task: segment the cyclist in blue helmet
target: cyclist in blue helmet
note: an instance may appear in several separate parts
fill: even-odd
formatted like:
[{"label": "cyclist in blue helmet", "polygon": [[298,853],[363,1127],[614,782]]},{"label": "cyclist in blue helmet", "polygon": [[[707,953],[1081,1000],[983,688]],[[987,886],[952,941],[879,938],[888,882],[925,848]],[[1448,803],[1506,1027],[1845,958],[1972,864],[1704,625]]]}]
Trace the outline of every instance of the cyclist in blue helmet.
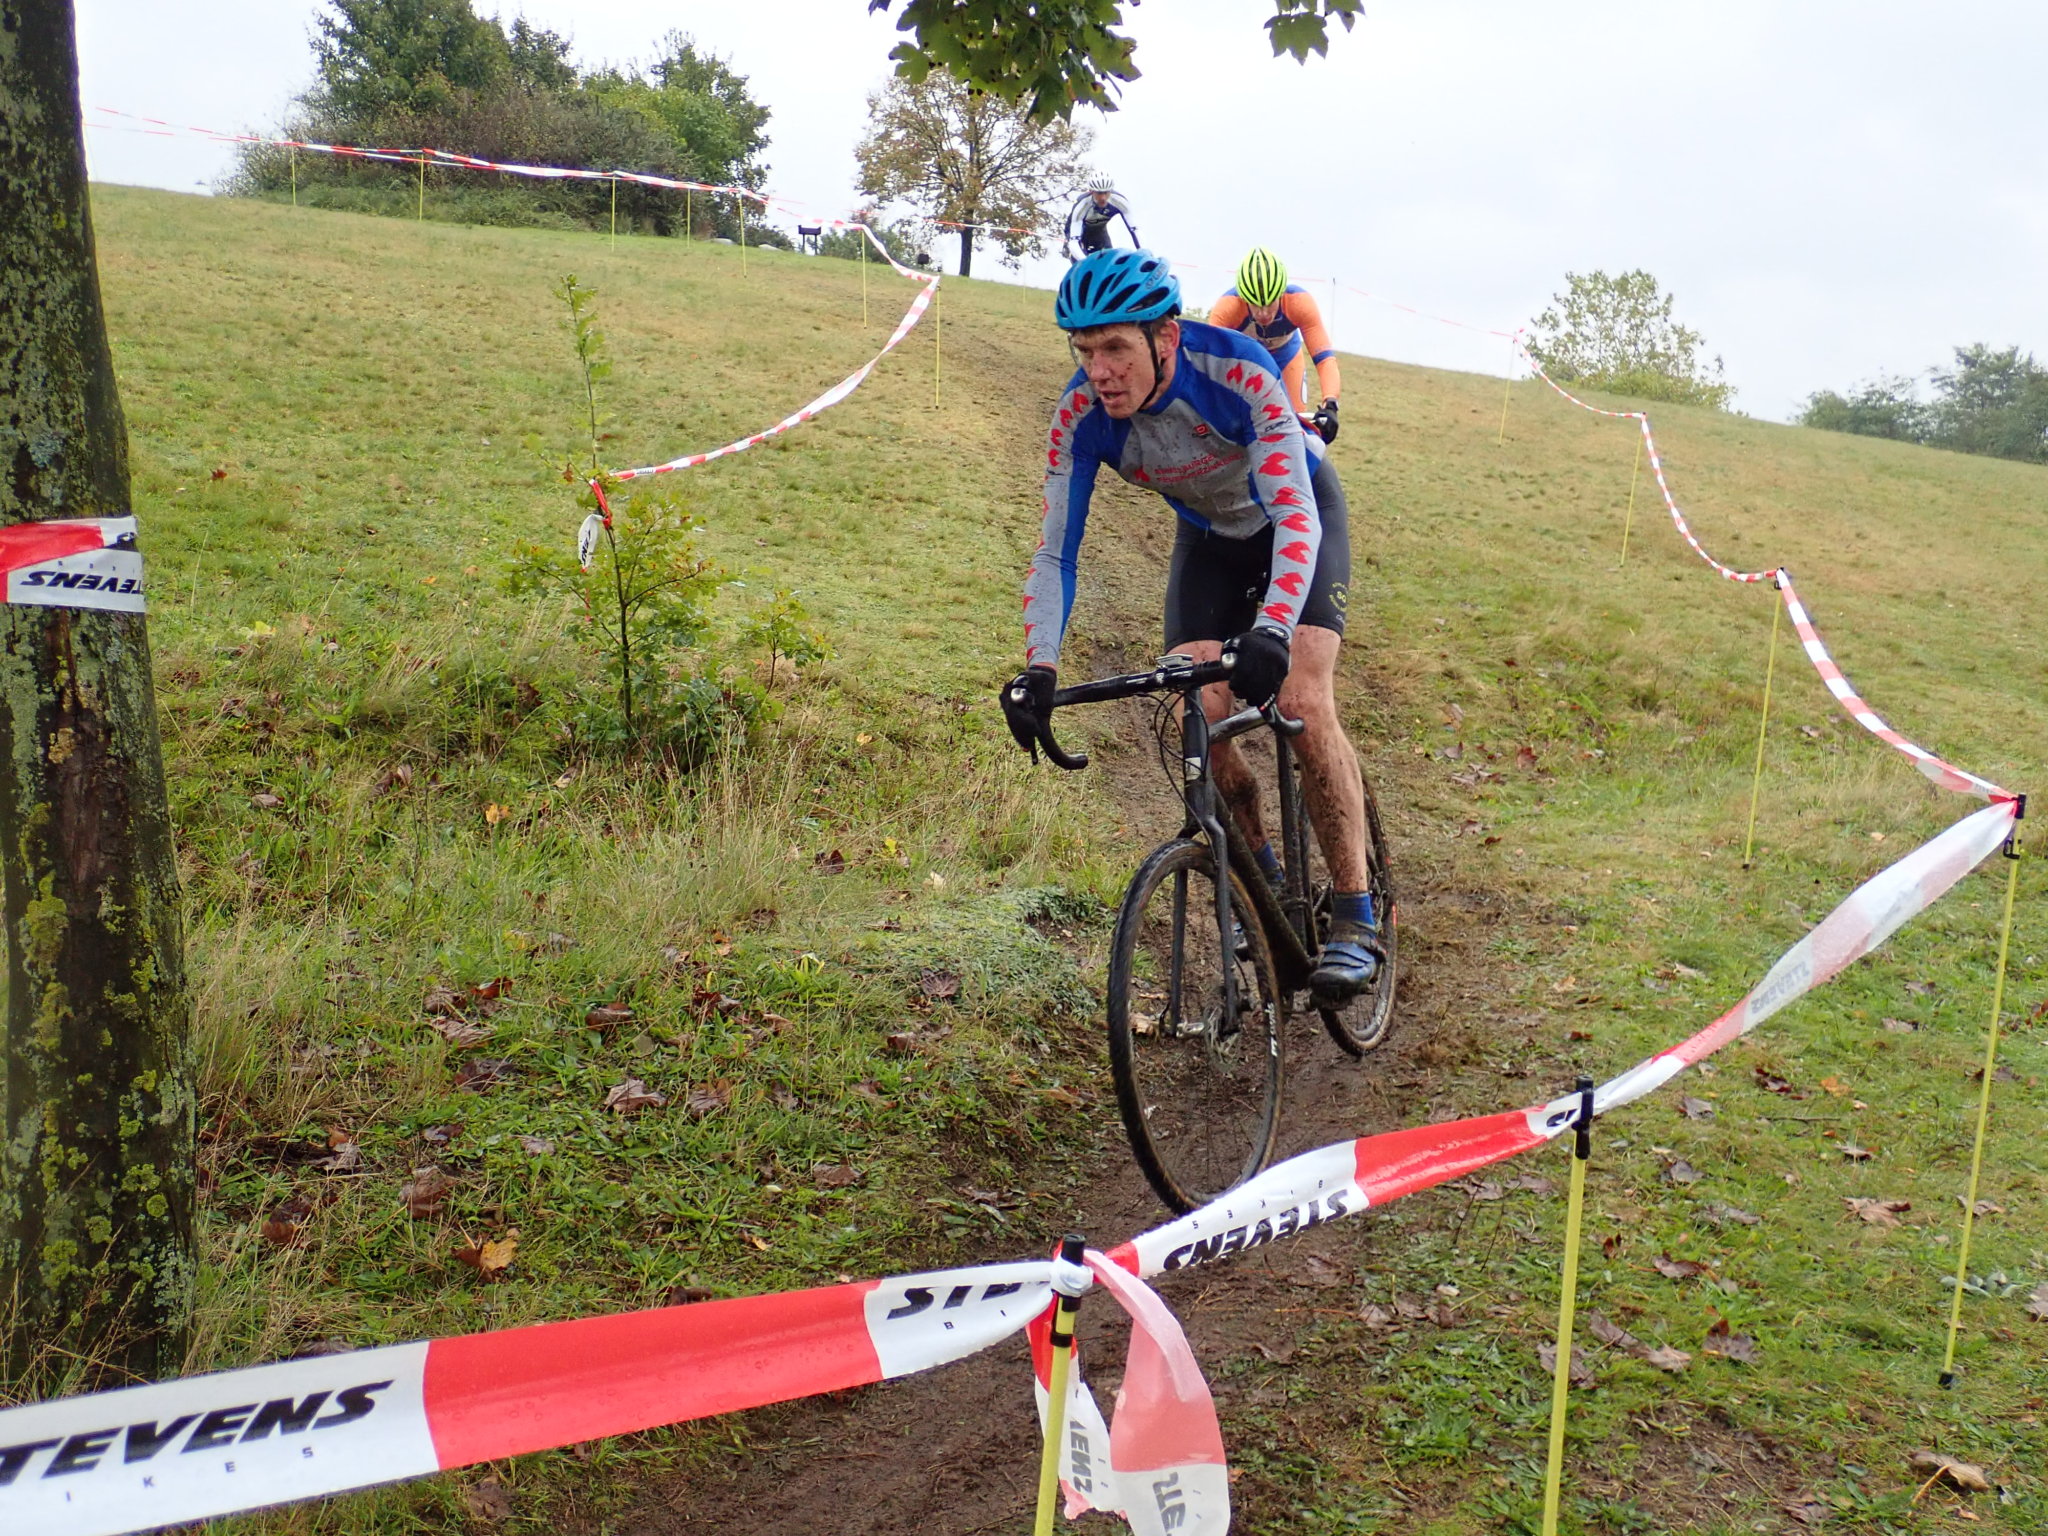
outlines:
[{"label": "cyclist in blue helmet", "polygon": [[[1023,589],[1027,667],[1000,695],[1014,735],[1027,747],[1050,708],[1060,651],[1075,601],[1078,558],[1097,473],[1105,464],[1131,484],[1160,493],[1177,516],[1164,607],[1165,646],[1201,662],[1234,653],[1232,682],[1208,689],[1204,701],[1213,718],[1228,712],[1230,691],[1255,705],[1278,697],[1283,710],[1308,724],[1298,743],[1310,811],[1336,894],[1331,931],[1309,986],[1318,1006],[1338,1006],[1370,985],[1380,964],[1380,922],[1368,890],[1363,789],[1356,756],[1336,713],[1333,679],[1348,605],[1348,515],[1343,491],[1320,438],[1303,430],[1270,351],[1250,336],[1178,318],[1182,295],[1168,262],[1150,251],[1118,249],[1093,253],[1067,271],[1056,296],[1055,317],[1080,365],[1059,398],[1048,435],[1042,536]],[[1222,743],[1214,753],[1214,772],[1271,879],[1281,867],[1264,830],[1256,782],[1233,743]]]}]

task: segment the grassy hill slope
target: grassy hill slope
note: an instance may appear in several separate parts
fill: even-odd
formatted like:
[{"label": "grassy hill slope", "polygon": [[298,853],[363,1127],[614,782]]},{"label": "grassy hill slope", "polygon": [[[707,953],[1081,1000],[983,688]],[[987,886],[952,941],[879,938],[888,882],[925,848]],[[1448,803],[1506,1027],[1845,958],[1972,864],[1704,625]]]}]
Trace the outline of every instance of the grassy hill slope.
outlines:
[{"label": "grassy hill slope", "polygon": [[[515,540],[569,541],[581,512],[519,442],[573,449],[582,401],[548,285],[571,269],[600,289],[616,462],[655,461],[757,430],[854,368],[894,325],[910,286],[870,268],[870,325],[850,264],[702,246],[404,223],[103,187],[94,208],[146,544],[207,1068],[209,1283],[198,1366],[274,1357],[328,1337],[358,1344],[893,1268],[964,1243],[1035,1249],[1070,1205],[1048,1149],[1111,1120],[1086,988],[1129,851],[1152,832],[1101,776],[1035,773],[1009,749],[989,693],[1016,663],[1015,579],[1035,539],[1041,416],[1068,364],[1039,292],[948,281],[940,403],[925,326],[846,405],[779,441],[680,477],[704,549],[733,575],[718,636],[692,664],[740,683],[764,675],[734,636],[765,590],[795,587],[835,654],[770,689],[779,714],[694,776],[675,777],[577,751],[561,732],[599,676],[568,614],[501,592]],[[1478,938],[1418,905],[1409,963],[1484,975],[1468,1016],[1415,1043],[1399,1120],[1529,1101],[1669,1043],[1725,1007],[1852,884],[1966,811],[1841,717],[1782,634],[1753,871],[1740,868],[1771,594],[1722,583],[1675,540],[1644,477],[1626,567],[1616,571],[1634,433],[1517,384],[1499,445],[1500,382],[1351,359],[1340,463],[1352,498],[1357,573],[1347,689],[1411,888],[1491,893],[1509,917]],[[1718,1113],[1684,1119],[1675,1092],[1603,1126],[1590,1220],[1604,1247],[1581,1304],[1695,1355],[1715,1316],[1761,1344],[1753,1365],[1700,1357],[1679,1377],[1606,1354],[1573,1428],[1598,1463],[1572,1516],[1587,1531],[1781,1522],[1779,1483],[1829,1504],[1848,1529],[1922,1529],[1901,1452],[1924,1441],[1991,1464],[2041,1510],[2040,1353],[2018,1291],[1970,1298],[1966,1392],[1933,1391],[2003,870],[1990,867],[1841,984],[1787,1012],[1687,1087]],[[2036,786],[2048,747],[2038,603],[2048,542],[2048,480],[2037,469],[1667,407],[1656,414],[1669,474],[1703,541],[1735,565],[1788,564],[1850,678],[1908,736],[2019,790]],[[1302,1362],[1209,1361],[1226,1385],[1284,1384],[1283,1409],[1250,1391],[1225,1424],[1261,1528],[1511,1530],[1526,1516],[1545,1388],[1533,1351],[1554,1301],[1559,1202],[1481,1188],[1404,1201],[1338,1241],[1348,1289],[1303,1324]],[[2037,1084],[2048,1057],[2038,1022],[2014,1033],[1973,1271],[2048,1282]],[[1120,489],[1103,498],[1074,661],[1151,646],[1166,520]],[[459,1507],[440,1485],[263,1523],[441,1528]],[[1733,1490],[1671,1451],[1687,1426],[1766,1444],[1784,1477]],[[1357,1315],[1444,1282],[1462,1288],[1456,1326]],[[2017,1003],[2038,1000],[2048,935],[2030,905],[2014,947]],[[453,1251],[519,1229],[514,1279],[487,1286]],[[484,1034],[466,1050],[445,1043],[422,1008],[442,984]],[[670,1100],[627,1118],[603,1102],[629,1076]],[[1845,1215],[1857,1196],[1913,1201],[1897,1229]],[[1348,1404],[1311,1439],[1289,1427],[1301,1399]],[[456,1182],[409,1212],[400,1187],[432,1165]],[[315,1169],[331,1142],[359,1148],[360,1172]],[[456,1086],[473,1059],[507,1062],[504,1081]],[[1716,1266],[1682,1283],[1653,1268],[1663,1254]],[[630,1022],[585,1028],[591,1006],[624,1001]]]}]

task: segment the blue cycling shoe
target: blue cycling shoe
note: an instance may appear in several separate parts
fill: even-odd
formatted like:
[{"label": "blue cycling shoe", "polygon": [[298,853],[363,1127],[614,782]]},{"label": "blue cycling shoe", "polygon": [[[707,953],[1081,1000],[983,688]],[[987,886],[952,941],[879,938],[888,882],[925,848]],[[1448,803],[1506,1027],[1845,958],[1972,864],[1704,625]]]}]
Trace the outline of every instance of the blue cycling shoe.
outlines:
[{"label": "blue cycling shoe", "polygon": [[1333,922],[1309,982],[1310,999],[1320,1008],[1339,1008],[1372,986],[1383,963],[1379,925],[1341,918]]}]

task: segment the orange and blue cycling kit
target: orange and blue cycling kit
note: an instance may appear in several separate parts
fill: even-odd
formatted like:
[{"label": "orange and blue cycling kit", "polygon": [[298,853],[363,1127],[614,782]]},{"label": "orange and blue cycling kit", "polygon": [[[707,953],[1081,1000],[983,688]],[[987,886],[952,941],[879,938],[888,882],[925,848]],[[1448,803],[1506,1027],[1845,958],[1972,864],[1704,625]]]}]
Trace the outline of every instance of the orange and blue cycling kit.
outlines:
[{"label": "orange and blue cycling kit", "polygon": [[1342,379],[1334,347],[1314,298],[1298,285],[1288,284],[1272,321],[1260,322],[1235,287],[1215,302],[1207,316],[1210,324],[1254,337],[1272,353],[1276,366],[1282,368],[1289,398],[1305,409],[1311,405],[1304,391],[1306,371],[1301,359],[1304,346],[1316,368],[1323,398],[1339,398]]},{"label": "orange and blue cycling kit", "polygon": [[1175,511],[1183,528],[1231,545],[1255,539],[1270,540],[1270,561],[1248,622],[1290,639],[1313,592],[1323,534],[1316,483],[1323,464],[1323,446],[1281,397],[1273,358],[1266,350],[1238,333],[1184,321],[1172,378],[1157,400],[1122,421],[1103,411],[1084,372],[1077,372],[1061,394],[1049,429],[1042,538],[1027,575],[1023,596],[1027,658],[1031,665],[1055,667],[1075,599],[1077,560],[1098,471],[1105,464],[1134,486],[1158,492]]}]

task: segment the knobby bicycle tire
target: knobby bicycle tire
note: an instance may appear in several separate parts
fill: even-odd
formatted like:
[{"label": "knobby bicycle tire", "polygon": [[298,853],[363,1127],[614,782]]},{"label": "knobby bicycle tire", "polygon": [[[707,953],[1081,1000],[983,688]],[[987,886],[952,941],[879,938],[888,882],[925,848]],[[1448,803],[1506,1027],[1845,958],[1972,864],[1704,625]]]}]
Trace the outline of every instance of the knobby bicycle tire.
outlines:
[{"label": "knobby bicycle tire", "polygon": [[[1244,931],[1242,948],[1218,930],[1214,901],[1215,856],[1204,844],[1185,838],[1165,843],[1146,858],[1132,879],[1119,912],[1109,966],[1108,1028],[1112,1072],[1121,1116],[1134,1153],[1155,1193],[1174,1212],[1187,1212],[1263,1169],[1273,1151],[1284,1072],[1281,1041],[1286,1002],[1275,981],[1270,947],[1240,880],[1232,874],[1233,909]],[[1222,964],[1235,966],[1240,1006],[1234,1030],[1221,1018]]]},{"label": "knobby bicycle tire", "polygon": [[[1387,841],[1372,786],[1361,770],[1368,867],[1368,886],[1381,927],[1382,963],[1373,985],[1340,1008],[1316,1008],[1332,1040],[1348,1054],[1358,1058],[1383,1045],[1392,1034],[1398,978],[1398,913],[1388,860]],[[1282,792],[1293,799],[1293,815],[1286,823],[1295,830],[1295,846],[1282,850],[1291,876],[1302,870],[1311,920],[1310,949],[1319,948],[1329,926],[1332,890],[1305,810],[1298,766],[1290,762]]]}]

